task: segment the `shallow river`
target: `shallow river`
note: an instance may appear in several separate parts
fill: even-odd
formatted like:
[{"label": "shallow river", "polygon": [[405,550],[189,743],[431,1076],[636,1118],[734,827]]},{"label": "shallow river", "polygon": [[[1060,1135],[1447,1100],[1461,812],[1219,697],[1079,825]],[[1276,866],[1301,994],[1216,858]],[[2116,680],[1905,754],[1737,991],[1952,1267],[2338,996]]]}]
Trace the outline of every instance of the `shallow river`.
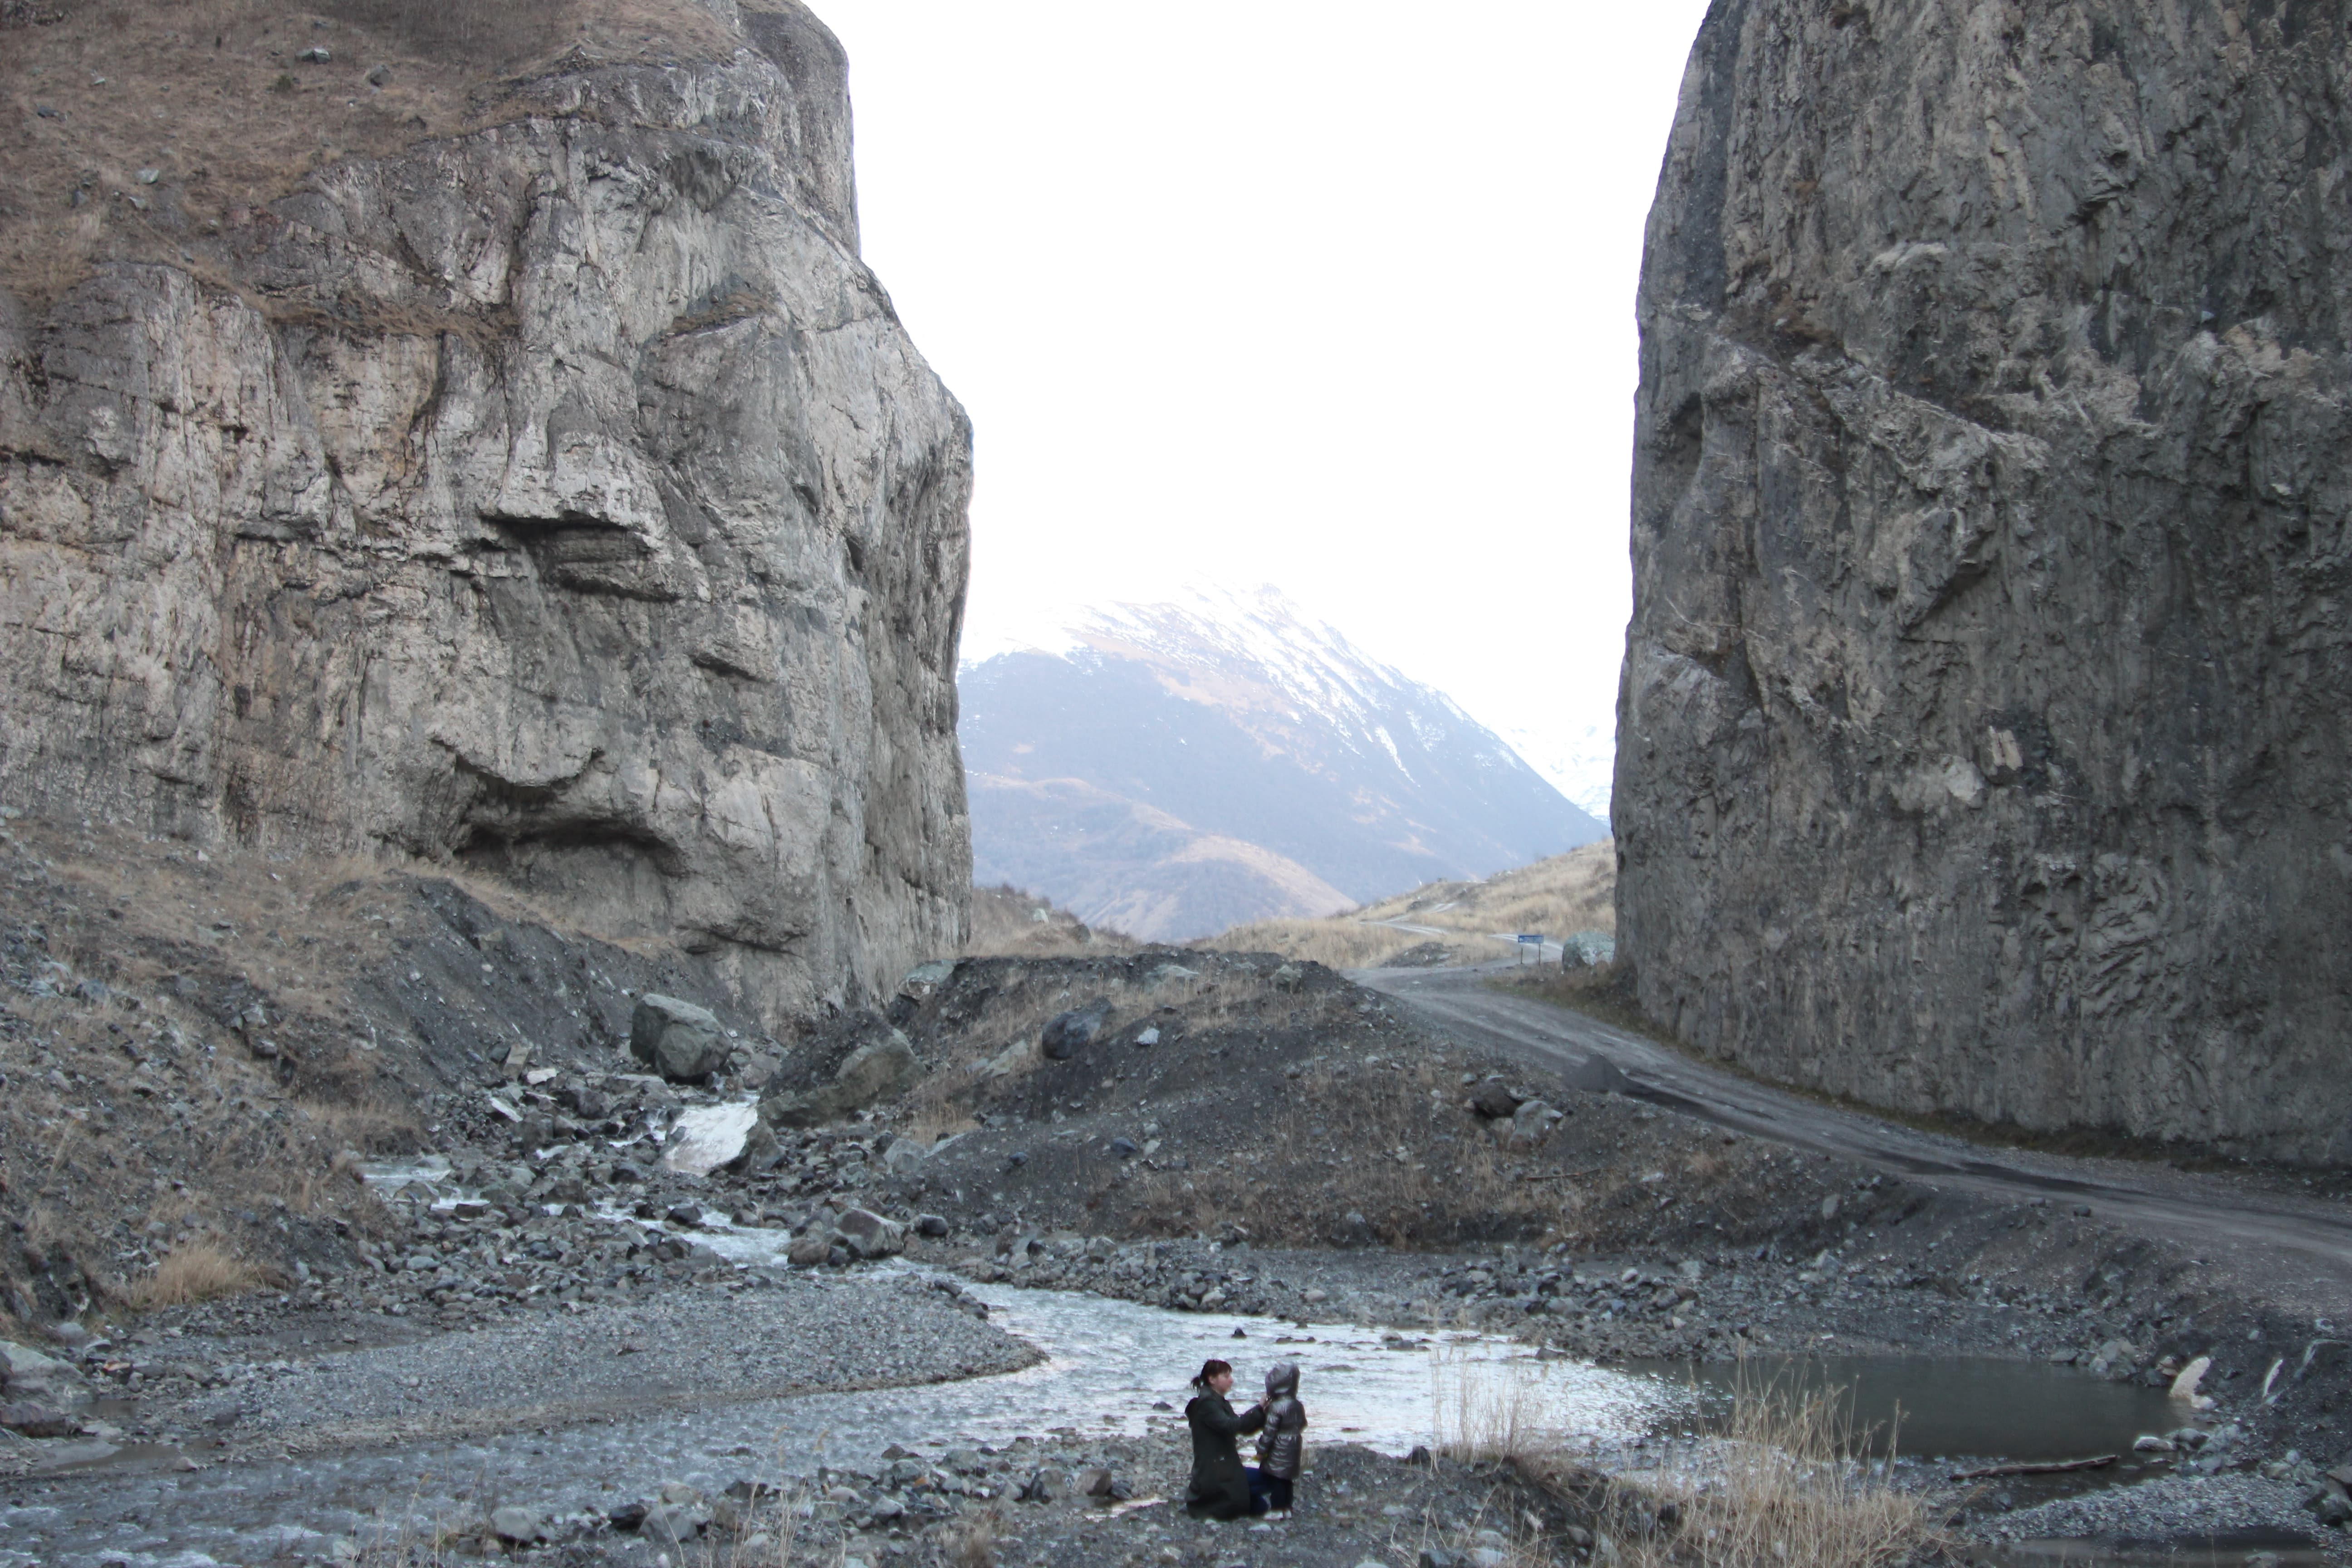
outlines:
[{"label": "shallow river", "polygon": [[[1212,1354],[1235,1363],[1245,1391],[1278,1358],[1298,1362],[1316,1438],[1360,1442],[1390,1452],[1511,1422],[1567,1435],[1608,1462],[1658,1436],[1703,1429],[1724,1401],[1720,1378],[1684,1367],[1606,1368],[1567,1360],[1538,1361],[1514,1342],[1466,1333],[1394,1333],[1352,1326],[1179,1312],[1075,1293],[976,1285],[995,1322],[1044,1352],[1043,1362],[1017,1373],[902,1390],[762,1401],[622,1423],[332,1458],[16,1482],[0,1490],[0,1568],[175,1565],[326,1555],[334,1537],[373,1538],[390,1517],[425,1521],[475,1518],[500,1501],[522,1502],[551,1513],[608,1509],[677,1479],[712,1493],[736,1479],[808,1472],[825,1462],[867,1470],[893,1442],[924,1454],[1032,1436],[1076,1458],[1087,1438],[1140,1434],[1154,1423],[1180,1423],[1185,1376]],[[2127,1449],[2133,1436],[2177,1421],[2162,1398],[2043,1366],[1927,1359],[1776,1370],[1860,1387],[1864,1420],[1901,1403],[1906,1452],[2039,1458]],[[779,1233],[722,1231],[696,1237],[744,1263],[770,1263]]]}]

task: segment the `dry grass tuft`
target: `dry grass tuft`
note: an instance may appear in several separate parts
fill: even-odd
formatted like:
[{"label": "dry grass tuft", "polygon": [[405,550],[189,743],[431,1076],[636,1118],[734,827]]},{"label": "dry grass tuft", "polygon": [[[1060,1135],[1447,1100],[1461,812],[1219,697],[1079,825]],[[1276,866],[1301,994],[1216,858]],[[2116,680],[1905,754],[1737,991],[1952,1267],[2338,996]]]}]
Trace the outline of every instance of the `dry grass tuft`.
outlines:
[{"label": "dry grass tuft", "polygon": [[1933,1555],[1942,1543],[1927,1501],[1885,1484],[1880,1464],[1895,1457],[1891,1434],[1879,1464],[1869,1458],[1867,1435],[1856,1435],[1841,1389],[1800,1394],[1784,1386],[1741,1384],[1724,1437],[1702,1449],[1697,1463],[1652,1481],[1645,1489],[1622,1488],[1619,1503],[1625,1518],[1654,1520],[1668,1510],[1675,1523],[1624,1542],[1625,1568],[1781,1568],[1799,1563],[1817,1568],[1893,1568]]},{"label": "dry grass tuft", "polygon": [[266,1282],[262,1271],[231,1253],[216,1237],[201,1237],[174,1247],[147,1275],[133,1282],[127,1295],[133,1309],[144,1311],[173,1306],[190,1305],[258,1289]]},{"label": "dry grass tuft", "polygon": [[999,1520],[993,1510],[961,1521],[948,1528],[941,1540],[942,1560],[950,1568],[996,1568],[998,1558]]},{"label": "dry grass tuft", "polygon": [[1544,1462],[1559,1450],[1564,1434],[1560,1403],[1550,1385],[1546,1364],[1517,1358],[1504,1361],[1476,1356],[1451,1345],[1440,1347],[1432,1359],[1434,1447],[1440,1456],[1460,1462],[1495,1461],[1530,1464]]}]

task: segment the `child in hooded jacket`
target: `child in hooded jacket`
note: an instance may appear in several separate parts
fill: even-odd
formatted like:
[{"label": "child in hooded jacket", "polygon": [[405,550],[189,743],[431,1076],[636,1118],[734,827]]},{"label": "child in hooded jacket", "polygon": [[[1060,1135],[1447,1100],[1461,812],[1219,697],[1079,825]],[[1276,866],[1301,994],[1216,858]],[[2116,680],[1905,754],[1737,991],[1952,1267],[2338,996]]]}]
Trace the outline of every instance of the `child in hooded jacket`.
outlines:
[{"label": "child in hooded jacket", "polygon": [[1264,1426],[1256,1447],[1257,1464],[1248,1471],[1254,1512],[1286,1513],[1292,1507],[1294,1484],[1301,1470],[1307,1415],[1297,1394],[1300,1370],[1294,1363],[1277,1363],[1266,1374]]}]

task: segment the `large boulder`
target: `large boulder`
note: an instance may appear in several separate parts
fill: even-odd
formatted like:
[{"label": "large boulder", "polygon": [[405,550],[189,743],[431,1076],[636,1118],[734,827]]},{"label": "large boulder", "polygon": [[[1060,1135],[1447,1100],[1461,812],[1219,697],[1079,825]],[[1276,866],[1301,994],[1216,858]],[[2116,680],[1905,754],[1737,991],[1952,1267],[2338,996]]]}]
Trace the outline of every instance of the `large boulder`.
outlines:
[{"label": "large boulder", "polygon": [[773,1126],[807,1128],[843,1119],[905,1091],[919,1075],[920,1067],[906,1037],[893,1027],[885,1037],[860,1046],[842,1062],[831,1082],[793,1093],[772,1097],[761,1103],[761,1112]]},{"label": "large boulder", "polygon": [[677,998],[648,993],[638,998],[632,1016],[630,1049],[633,1056],[672,1082],[698,1082],[723,1068],[730,1049],[723,1026],[711,1010]]},{"label": "large boulder", "polygon": [[0,1402],[71,1412],[82,1409],[91,1403],[93,1394],[80,1373],[69,1363],[11,1342],[0,1341]]},{"label": "large boulder", "polygon": [[850,1208],[840,1216],[834,1227],[834,1238],[856,1258],[869,1259],[896,1255],[903,1251],[906,1244],[905,1226],[865,1208]]}]

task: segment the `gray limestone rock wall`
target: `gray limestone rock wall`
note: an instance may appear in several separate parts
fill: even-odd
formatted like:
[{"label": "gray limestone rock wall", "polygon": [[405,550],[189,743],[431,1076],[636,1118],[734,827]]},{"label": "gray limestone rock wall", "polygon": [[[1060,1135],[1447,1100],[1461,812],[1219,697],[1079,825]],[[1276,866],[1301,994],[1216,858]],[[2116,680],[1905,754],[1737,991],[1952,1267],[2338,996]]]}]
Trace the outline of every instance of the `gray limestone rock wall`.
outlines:
[{"label": "gray limestone rock wall", "polygon": [[380,160],[330,163],[282,201],[233,214],[223,267],[110,264],[39,310],[0,299],[0,795],[23,806],[292,854],[363,853],[472,866],[601,935],[676,940],[766,1016],[879,996],[905,968],[961,942],[971,864],[952,682],[968,553],[969,422],[911,343],[857,249],[845,62],[816,18],[782,0],[740,16],[746,47],[714,64],[583,68],[529,84],[494,126]]},{"label": "gray limestone rock wall", "polygon": [[2315,1163],[2352,1160],[2352,26],[2341,7],[2287,0],[1717,0],[1694,47],[1646,239],[1633,519],[1635,605],[1622,679],[1613,820],[1620,849],[1619,938],[1650,1015],[1700,1047],[1777,1078],[1888,1106],[2040,1128],[2101,1127]]}]

